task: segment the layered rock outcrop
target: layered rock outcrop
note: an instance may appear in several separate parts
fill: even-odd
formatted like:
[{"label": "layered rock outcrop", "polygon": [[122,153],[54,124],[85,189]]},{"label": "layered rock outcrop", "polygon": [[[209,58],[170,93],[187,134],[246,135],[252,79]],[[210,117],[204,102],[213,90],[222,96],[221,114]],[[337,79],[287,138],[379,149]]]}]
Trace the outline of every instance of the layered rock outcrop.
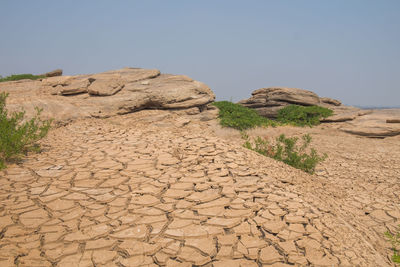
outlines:
[{"label": "layered rock outcrop", "polygon": [[197,113],[206,108],[207,104],[214,101],[215,95],[207,85],[182,75],[161,74],[159,70],[151,69],[126,68],[118,70],[110,71],[91,75],[61,76],[47,78],[40,81],[29,81],[0,83],[0,91],[5,91],[10,93],[7,106],[12,110],[25,109],[28,117],[34,115],[34,107],[42,108],[44,116],[60,121],[88,117],[106,117],[128,113],[144,109],[188,109],[188,112]]},{"label": "layered rock outcrop", "polygon": [[327,107],[334,109],[335,115],[341,115],[331,120],[334,121],[340,121],[351,120],[354,116],[358,116],[360,109],[352,107],[347,107],[341,106],[341,102],[337,100],[325,97],[321,98],[318,95],[311,91],[296,88],[276,87],[271,87],[267,88],[262,88],[252,92],[252,96],[248,99],[240,101],[239,103],[246,107],[253,108],[262,116],[274,119],[276,118],[280,109],[288,105],[293,104],[305,106],[317,105]]},{"label": "layered rock outcrop", "polygon": [[62,76],[63,70],[61,69],[57,69],[46,73],[41,74],[41,76],[49,77]]},{"label": "layered rock outcrop", "polygon": [[340,101],[333,99],[319,96],[313,92],[306,90],[296,88],[272,87],[255,90],[250,98],[239,102],[242,105],[256,110],[259,115],[273,119],[277,118],[278,111],[284,107],[291,104],[306,106],[316,105],[328,108],[333,110],[334,114],[328,118],[322,119],[322,122],[328,122],[345,123],[339,127],[347,133],[370,137],[376,137],[380,138],[389,136],[400,135],[400,125],[392,122],[400,121],[400,110],[365,110],[355,107],[342,105]]},{"label": "layered rock outcrop", "polygon": [[259,115],[270,118],[276,118],[279,110],[284,107],[291,104],[306,105],[315,105],[319,103],[319,97],[314,93],[310,91],[303,90],[295,88],[271,87],[269,88],[264,88],[256,90],[252,93],[252,97],[246,100],[239,101],[239,103],[246,107],[253,108],[257,111]]}]

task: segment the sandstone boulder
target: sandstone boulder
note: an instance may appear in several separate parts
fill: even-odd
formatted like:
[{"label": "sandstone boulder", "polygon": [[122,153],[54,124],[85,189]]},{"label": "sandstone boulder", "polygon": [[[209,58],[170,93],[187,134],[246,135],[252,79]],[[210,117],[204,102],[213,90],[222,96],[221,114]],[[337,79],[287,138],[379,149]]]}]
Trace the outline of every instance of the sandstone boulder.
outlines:
[{"label": "sandstone boulder", "polygon": [[246,107],[253,108],[257,111],[259,115],[273,119],[277,118],[278,111],[288,105],[293,104],[305,106],[316,105],[328,108],[333,110],[334,114],[331,116],[322,120],[324,122],[340,122],[353,120],[359,116],[365,115],[367,112],[355,107],[343,106],[340,101],[330,98],[325,97],[321,98],[316,94],[310,91],[296,88],[273,87],[271,88],[264,88],[256,90],[252,93],[252,97],[246,100],[239,101],[239,103]]},{"label": "sandstone boulder", "polygon": [[73,76],[56,76],[58,77],[53,77],[47,78],[42,80],[42,86],[48,86],[55,87],[59,85],[63,86],[67,86],[71,81],[73,78]]},{"label": "sandstone boulder", "polygon": [[110,96],[115,94],[120,91],[123,87],[124,85],[122,81],[121,81],[119,77],[115,77],[115,79],[101,79],[95,80],[90,84],[88,88],[88,92],[90,95],[105,96]]},{"label": "sandstone boulder", "polygon": [[65,86],[59,87],[60,89],[59,93],[63,95],[71,95],[85,93],[88,91],[88,86],[89,86],[91,82],[88,78],[84,78],[82,79],[74,79],[70,80],[70,84],[69,84]]},{"label": "sandstone boulder", "polygon": [[62,76],[63,70],[61,69],[57,69],[43,74],[41,74],[41,76],[50,77]]},{"label": "sandstone boulder", "polygon": [[336,106],[340,106],[343,104],[338,100],[326,97],[322,97],[321,99],[320,97],[320,101],[323,103],[330,105]]},{"label": "sandstone boulder", "polygon": [[310,91],[296,88],[274,87],[268,88],[263,88],[256,90],[252,93],[252,97],[246,100],[239,101],[239,103],[246,107],[253,108],[262,116],[270,118],[276,118],[279,110],[284,107],[291,104],[303,105],[304,106],[316,105],[320,104],[320,100],[318,96],[314,93]]},{"label": "sandstone boulder", "polygon": [[150,70],[134,68],[125,68],[123,69],[88,75],[66,76],[51,77],[38,81],[27,81],[19,84],[5,83],[0,83],[0,91],[5,91],[10,93],[7,107],[12,110],[25,109],[28,117],[33,116],[35,106],[43,109],[43,115],[61,122],[86,117],[106,117],[133,112],[144,109],[165,109],[184,110],[188,109],[188,113],[193,113],[193,110],[202,111],[206,105],[214,101],[215,96],[208,86],[183,75],[160,74],[159,70]]},{"label": "sandstone boulder", "polygon": [[325,97],[321,98],[313,92],[305,90],[294,88],[273,87],[255,90],[250,98],[239,102],[242,105],[256,110],[259,115],[273,119],[277,118],[278,111],[287,105],[294,104],[305,106],[316,105],[328,108],[333,110],[333,115],[327,118],[320,119],[324,123],[340,123],[338,127],[343,131],[352,134],[370,137],[384,138],[385,137],[399,135],[400,131],[399,118],[400,118],[399,109],[387,110],[365,110],[355,107],[342,105],[340,101],[330,98]]}]

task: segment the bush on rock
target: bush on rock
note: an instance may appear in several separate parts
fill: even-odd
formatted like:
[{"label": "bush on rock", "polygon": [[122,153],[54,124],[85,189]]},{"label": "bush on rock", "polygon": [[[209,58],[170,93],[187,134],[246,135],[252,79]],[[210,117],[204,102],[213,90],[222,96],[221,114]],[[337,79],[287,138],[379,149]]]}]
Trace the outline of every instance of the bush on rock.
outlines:
[{"label": "bush on rock", "polygon": [[258,115],[256,111],[252,109],[244,107],[244,106],[227,101],[222,101],[218,102],[214,102],[214,104],[219,110],[219,114],[220,124],[225,127],[231,127],[240,130],[244,130],[256,127],[257,126],[275,126],[276,124],[275,122],[259,115]]},{"label": "bush on rock", "polygon": [[330,109],[318,106],[306,106],[292,105],[288,105],[278,111],[277,121],[287,124],[291,124],[297,126],[312,126],[320,124],[320,119],[328,117],[332,115],[333,111]]},{"label": "bush on rock", "polygon": [[50,128],[51,120],[40,120],[41,109],[36,108],[36,115],[31,119],[27,121],[24,121],[25,111],[8,114],[6,107],[6,99],[9,94],[2,92],[0,95],[0,170],[6,167],[6,162],[20,159],[20,156],[30,151],[38,152],[40,148],[36,142],[46,136]]}]

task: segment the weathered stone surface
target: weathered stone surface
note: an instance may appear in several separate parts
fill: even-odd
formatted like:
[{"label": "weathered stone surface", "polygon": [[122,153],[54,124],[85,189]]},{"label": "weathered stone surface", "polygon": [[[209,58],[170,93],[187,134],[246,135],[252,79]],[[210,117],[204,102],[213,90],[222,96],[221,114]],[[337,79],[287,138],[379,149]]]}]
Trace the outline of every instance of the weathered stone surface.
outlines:
[{"label": "weathered stone surface", "polygon": [[278,105],[273,101],[281,102],[285,102],[294,104],[307,105],[315,105],[319,103],[319,97],[313,92],[296,88],[275,87],[265,88],[255,90],[252,94],[252,96],[261,99],[265,99],[268,105],[268,101],[272,101],[272,105]]},{"label": "weathered stone surface", "polygon": [[338,100],[326,97],[322,97],[321,96],[320,101],[326,104],[332,105],[335,106],[341,106],[342,103]]},{"label": "weathered stone surface", "polygon": [[274,87],[272,88],[264,88],[256,90],[252,93],[252,97],[246,100],[239,101],[239,103],[247,107],[253,108],[262,116],[270,118],[276,118],[279,110],[287,105],[294,104],[304,106],[317,105],[329,108],[334,111],[334,115],[327,118],[323,121],[336,122],[352,120],[358,116],[364,115],[364,112],[357,108],[352,107],[342,106],[340,101],[329,98],[320,98],[314,93],[310,91],[301,89],[293,88]]},{"label": "weathered stone surface", "polygon": [[[49,87],[64,86],[68,85],[74,78],[72,77],[74,76],[58,76],[54,77],[43,79],[40,85],[44,87],[49,86]],[[29,86],[29,85],[30,84],[26,85]]]},{"label": "weathered stone surface", "polygon": [[60,88],[59,93],[59,94],[64,95],[73,95],[78,94],[85,93],[89,90],[87,88],[90,84],[90,80],[86,78],[81,78],[83,79],[71,80],[69,84]]},{"label": "weathered stone surface", "polygon": [[315,105],[328,108],[333,111],[333,115],[326,118],[322,118],[320,122],[329,123],[333,123],[350,122],[346,125],[339,125],[339,128],[348,133],[362,136],[383,138],[400,134],[400,126],[395,122],[399,122],[400,113],[398,109],[376,110],[365,110],[350,106],[343,106],[340,101],[333,99],[324,97],[320,98],[314,93],[310,91],[294,88],[273,87],[255,90],[250,98],[239,102],[243,106],[255,109],[259,115],[273,119],[277,118],[278,111],[284,107],[291,104],[306,106]]},{"label": "weathered stone surface", "polygon": [[151,80],[146,83],[142,82],[128,83],[125,86],[125,91],[132,93],[130,95],[142,98],[140,102],[133,99],[126,101],[126,106],[120,109],[124,108],[129,110],[133,108],[146,108],[150,107],[155,108],[169,108],[173,109],[182,108],[188,108],[205,105],[213,101],[215,97],[211,90],[204,84],[182,75],[165,75],[165,74]]},{"label": "weathered stone surface", "polygon": [[[160,71],[156,69],[151,69],[131,68],[128,67],[123,69],[107,71],[102,73],[91,75],[91,78],[97,79],[101,79],[108,75],[120,75],[122,80],[123,79],[125,83],[128,83],[140,81],[147,79],[151,79],[156,77],[160,75]],[[148,82],[144,81],[143,83],[144,85]]]},{"label": "weathered stone surface", "polygon": [[62,76],[63,70],[61,69],[57,69],[43,74],[40,75],[42,76],[51,77]]},{"label": "weathered stone surface", "polygon": [[204,84],[182,75],[160,74],[159,70],[150,70],[134,68],[125,68],[123,69],[90,75],[64,76],[50,77],[41,81],[30,81],[22,83],[16,88],[14,84],[8,83],[0,83],[0,91],[9,91],[8,108],[12,110],[25,109],[27,117],[32,117],[35,113],[34,107],[43,108],[43,116],[55,119],[56,122],[64,122],[80,118],[95,117],[106,117],[134,112],[144,109],[191,109],[204,106],[214,101],[215,97],[212,91]]},{"label": "weathered stone surface", "polygon": [[381,110],[374,110],[364,116],[357,118],[348,124],[341,127],[341,131],[342,130],[348,133],[364,136],[371,137],[375,137],[382,138],[392,136],[400,135],[400,124],[392,123],[387,123],[387,121],[396,116],[400,116],[400,110],[396,109],[383,109]]},{"label": "weathered stone surface", "polygon": [[124,86],[121,80],[117,77],[106,80],[99,80],[101,79],[96,80],[90,84],[88,88],[88,92],[90,95],[105,96],[110,96],[115,94],[120,91],[123,87]]},{"label": "weathered stone surface", "polygon": [[304,106],[314,105],[318,105],[320,102],[319,96],[310,91],[295,88],[275,87],[268,88],[264,88],[256,90],[252,92],[252,97],[246,100],[243,100],[238,103],[250,108],[255,108],[258,113],[262,116],[273,118],[277,117],[278,110],[289,104],[306,105]]}]

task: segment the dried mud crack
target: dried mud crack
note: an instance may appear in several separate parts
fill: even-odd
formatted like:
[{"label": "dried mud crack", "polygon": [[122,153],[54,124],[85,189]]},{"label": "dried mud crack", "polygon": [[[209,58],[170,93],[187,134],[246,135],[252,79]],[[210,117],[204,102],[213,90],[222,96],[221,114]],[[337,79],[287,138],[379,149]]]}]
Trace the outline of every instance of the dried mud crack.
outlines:
[{"label": "dried mud crack", "polygon": [[[364,152],[371,157],[359,162],[348,144],[338,142],[338,134],[324,134],[322,129],[314,129],[317,143],[325,153],[331,148],[329,162],[324,163],[316,175],[309,175],[245,149],[239,143],[220,136],[210,127],[215,122],[204,122],[189,118],[185,126],[176,123],[177,115],[166,111],[148,110],[109,119],[93,119],[81,120],[53,130],[43,142],[47,148],[40,154],[30,155],[21,165],[12,165],[0,174],[0,266],[391,266],[389,246],[384,240],[383,232],[396,226],[400,219],[398,186],[400,159],[398,152],[393,152],[390,161],[382,164],[394,166],[377,171],[374,166],[385,151],[379,152],[382,140],[372,140]],[[398,138],[383,144],[400,152]],[[162,121],[152,122],[150,118],[167,114]],[[351,136],[353,144],[362,139]],[[346,164],[356,166],[347,169]]]}]

